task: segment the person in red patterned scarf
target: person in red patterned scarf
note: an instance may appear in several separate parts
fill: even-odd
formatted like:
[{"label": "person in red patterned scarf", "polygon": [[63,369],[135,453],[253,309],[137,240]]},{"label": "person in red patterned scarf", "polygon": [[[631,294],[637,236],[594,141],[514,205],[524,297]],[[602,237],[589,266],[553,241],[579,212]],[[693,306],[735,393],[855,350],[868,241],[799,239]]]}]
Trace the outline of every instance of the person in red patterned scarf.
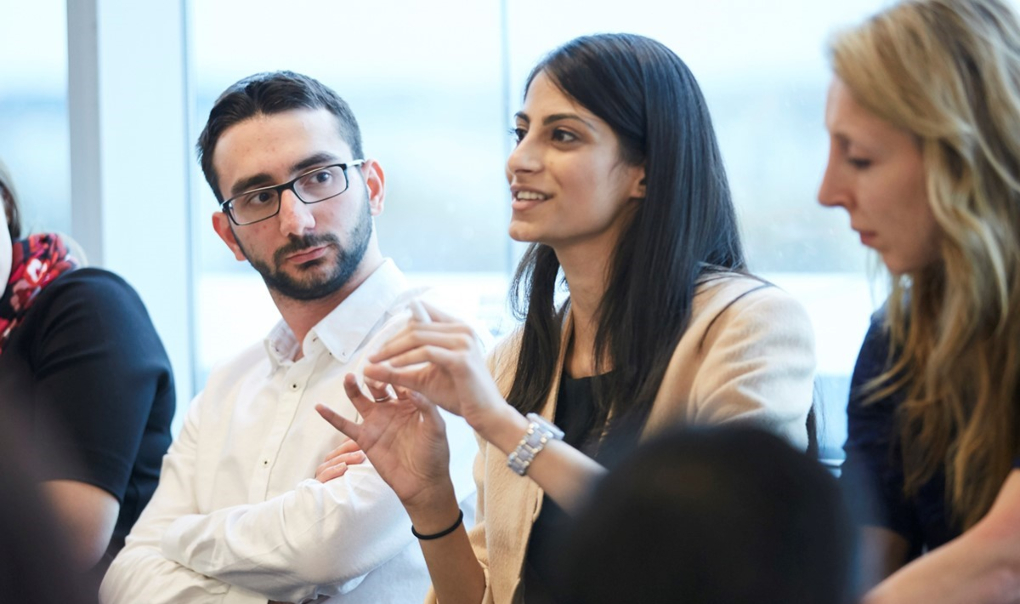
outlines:
[{"label": "person in red patterned scarf", "polygon": [[73,240],[52,232],[23,236],[18,196],[7,167],[0,163],[0,188],[7,228],[0,230],[0,283],[5,284],[0,301],[0,422],[17,421],[26,424],[33,457],[41,463],[41,490],[62,522],[76,566],[98,582],[157,485],[162,457],[171,442],[170,425],[176,403],[170,362],[139,296],[122,278],[102,269],[84,267]]}]

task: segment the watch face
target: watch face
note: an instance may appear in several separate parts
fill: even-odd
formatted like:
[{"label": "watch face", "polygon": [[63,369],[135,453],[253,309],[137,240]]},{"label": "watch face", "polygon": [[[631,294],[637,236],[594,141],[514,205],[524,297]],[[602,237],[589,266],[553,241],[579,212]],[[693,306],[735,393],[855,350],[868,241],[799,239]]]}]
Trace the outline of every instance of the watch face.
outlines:
[{"label": "watch face", "polygon": [[[547,439],[561,440],[564,435],[563,431],[559,429],[556,425],[543,417],[535,413],[527,413],[527,419],[532,422],[532,426],[543,432],[547,435]],[[529,426],[529,432],[531,429]]]}]

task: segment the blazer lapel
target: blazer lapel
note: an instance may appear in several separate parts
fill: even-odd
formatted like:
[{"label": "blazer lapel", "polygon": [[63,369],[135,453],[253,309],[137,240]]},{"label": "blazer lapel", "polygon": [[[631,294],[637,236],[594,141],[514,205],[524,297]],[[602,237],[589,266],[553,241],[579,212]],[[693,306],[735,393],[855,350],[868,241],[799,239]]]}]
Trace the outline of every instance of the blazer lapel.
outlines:
[{"label": "blazer lapel", "polygon": [[[489,478],[500,477],[497,484],[486,485],[487,497],[500,498],[500,512],[507,512],[505,519],[495,517],[491,512],[487,512],[487,523],[492,531],[498,523],[506,531],[502,536],[508,545],[507,552],[506,569],[519,569],[513,579],[517,581],[515,587],[507,586],[507,591],[519,587],[523,572],[523,566],[532,527],[541,510],[544,492],[535,482],[526,477],[519,477],[507,467],[505,457],[500,454],[496,464],[500,468],[489,467]],[[564,365],[566,349],[572,333],[572,316],[568,308],[563,326],[559,350],[550,390],[545,404],[542,408],[540,415],[551,421],[554,419],[558,392]],[[489,489],[496,488],[503,492],[497,495]],[[515,599],[521,595],[515,590]],[[489,445],[494,452],[499,453],[495,448]]]}]

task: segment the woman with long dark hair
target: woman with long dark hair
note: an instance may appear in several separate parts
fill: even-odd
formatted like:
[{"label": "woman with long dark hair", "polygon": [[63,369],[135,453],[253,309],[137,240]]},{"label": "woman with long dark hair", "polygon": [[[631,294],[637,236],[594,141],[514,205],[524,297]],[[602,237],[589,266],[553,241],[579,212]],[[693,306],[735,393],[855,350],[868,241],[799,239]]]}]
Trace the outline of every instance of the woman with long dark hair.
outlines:
[{"label": "woman with long dark hair", "polygon": [[[808,443],[805,422],[812,401],[813,335],[804,310],[780,290],[747,274],[726,176],[704,98],[687,66],[663,44],[640,36],[620,34],[582,37],[563,45],[538,64],[528,78],[523,107],[515,116],[516,147],[506,163],[513,211],[509,230],[512,238],[533,243],[519,267],[513,289],[524,324],[484,362],[470,328],[432,309],[373,356],[365,377],[397,386],[403,396],[367,398],[349,375],[347,390],[365,421],[357,425],[322,407],[319,412],[357,442],[404,503],[420,541],[441,603],[472,602],[542,601],[554,595],[548,561],[556,554],[557,528],[602,473],[642,438],[670,426],[746,420],[762,425],[803,449]],[[470,535],[463,529],[450,483],[442,422],[434,404],[464,417],[478,433],[482,447],[476,466],[479,500],[477,523]],[[557,304],[557,286],[566,285],[567,300]]]}]

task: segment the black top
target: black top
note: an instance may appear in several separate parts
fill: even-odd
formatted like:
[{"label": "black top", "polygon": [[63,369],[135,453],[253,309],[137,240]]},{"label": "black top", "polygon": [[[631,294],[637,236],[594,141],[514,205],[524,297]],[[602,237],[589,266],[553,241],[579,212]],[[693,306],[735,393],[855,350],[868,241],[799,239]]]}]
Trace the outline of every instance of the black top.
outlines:
[{"label": "black top", "polygon": [[842,467],[841,480],[860,522],[866,525],[886,528],[899,534],[910,543],[909,558],[914,558],[927,549],[934,549],[959,535],[961,530],[947,511],[944,472],[940,470],[910,498],[905,497],[902,453],[899,444],[898,409],[905,397],[902,390],[885,398],[866,404],[867,394],[863,389],[866,384],[883,373],[889,366],[889,335],[883,326],[884,313],[880,311],[872,317],[872,323],[861,348],[852,378],[848,408],[848,437],[845,445],[846,457]]},{"label": "black top", "polygon": [[[627,429],[619,423],[610,425],[603,439],[600,432],[591,432],[596,420],[594,388],[599,376],[573,379],[564,373],[561,379],[557,399],[554,422],[564,433],[564,442],[578,449],[604,466],[611,467],[617,465],[624,455],[635,447],[639,436],[640,429]],[[542,604],[556,602],[556,570],[559,566],[559,555],[571,517],[547,495],[543,499],[541,510],[533,525],[525,558],[524,579],[524,589],[525,601],[529,604]]]},{"label": "black top", "polygon": [[95,485],[111,493],[120,503],[120,511],[108,555],[116,552],[152,495],[158,481],[162,458],[171,442],[170,425],[175,410],[175,392],[169,360],[139,295],[121,278],[101,269],[85,268],[63,274],[41,291],[0,355],[0,413],[20,416],[32,429],[32,441],[41,444],[33,453],[41,458],[45,480],[73,480]]}]

